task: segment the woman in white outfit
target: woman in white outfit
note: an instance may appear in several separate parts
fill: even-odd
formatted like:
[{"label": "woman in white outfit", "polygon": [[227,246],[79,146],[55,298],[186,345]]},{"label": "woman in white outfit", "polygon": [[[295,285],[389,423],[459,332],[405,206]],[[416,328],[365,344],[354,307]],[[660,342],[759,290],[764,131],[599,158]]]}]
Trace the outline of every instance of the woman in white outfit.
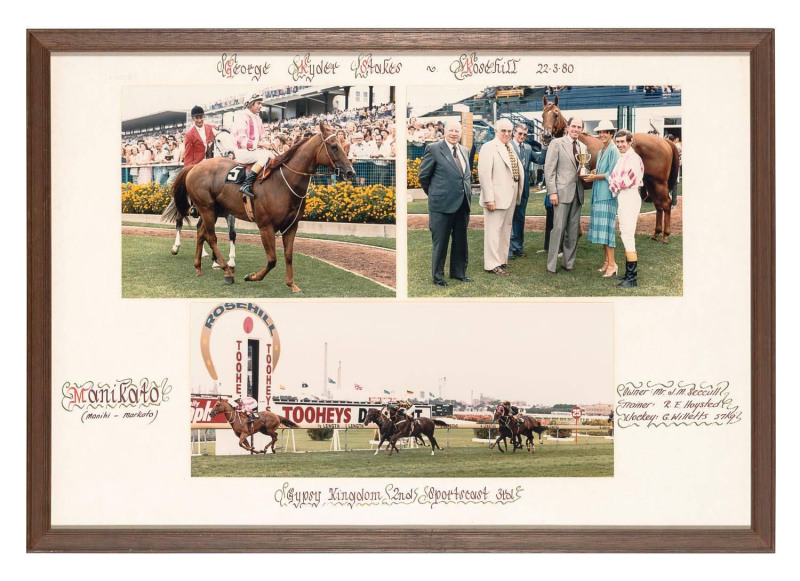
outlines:
[{"label": "woman in white outfit", "polygon": [[635,245],[635,232],[642,201],[639,193],[639,189],[643,182],[644,169],[642,160],[632,147],[633,134],[626,130],[620,130],[615,134],[614,141],[621,155],[608,179],[611,192],[617,196],[618,202],[618,213],[621,238],[625,249],[626,263],[625,277],[617,286],[626,288],[638,286],[638,257]]}]

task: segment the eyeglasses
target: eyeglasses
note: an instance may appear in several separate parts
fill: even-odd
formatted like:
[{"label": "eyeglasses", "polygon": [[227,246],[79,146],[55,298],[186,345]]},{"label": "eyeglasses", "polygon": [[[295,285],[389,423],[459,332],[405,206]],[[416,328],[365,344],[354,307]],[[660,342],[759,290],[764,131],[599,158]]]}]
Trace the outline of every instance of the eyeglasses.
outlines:
[{"label": "eyeglasses", "polygon": [[498,130],[499,133],[508,134],[512,133],[512,130],[508,129],[506,130],[500,129],[502,130]]},{"label": "eyeglasses", "polygon": [[527,136],[527,132],[517,132],[516,135],[519,136]]}]

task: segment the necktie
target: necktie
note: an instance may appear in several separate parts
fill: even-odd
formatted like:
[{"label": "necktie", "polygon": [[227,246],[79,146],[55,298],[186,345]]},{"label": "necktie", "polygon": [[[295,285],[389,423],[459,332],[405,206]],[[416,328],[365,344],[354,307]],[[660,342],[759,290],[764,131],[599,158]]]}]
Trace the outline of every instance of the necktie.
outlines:
[{"label": "necktie", "polygon": [[519,181],[519,168],[517,162],[517,158],[512,149],[510,145],[507,142],[506,146],[509,156],[512,172],[513,178],[515,182]]},{"label": "necktie", "polygon": [[464,169],[461,162],[459,155],[458,155],[456,146],[454,144],[453,149],[453,155],[456,163],[460,170],[462,174],[464,173]]},{"label": "necktie", "polygon": [[577,145],[577,141],[573,141],[573,156],[574,162],[577,168],[579,165],[579,161],[578,163],[577,157],[578,153],[579,153]]}]

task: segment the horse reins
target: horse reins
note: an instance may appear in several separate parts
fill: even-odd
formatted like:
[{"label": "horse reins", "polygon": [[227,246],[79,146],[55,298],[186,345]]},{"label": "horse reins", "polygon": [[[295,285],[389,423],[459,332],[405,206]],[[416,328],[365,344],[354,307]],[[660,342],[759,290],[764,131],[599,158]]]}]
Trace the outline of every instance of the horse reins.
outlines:
[{"label": "horse reins", "polygon": [[[279,167],[279,172],[289,190],[293,195],[301,200],[294,218],[288,227],[280,230],[282,234],[293,226],[299,217],[299,214],[302,207],[302,202],[308,195],[308,190],[314,173],[301,172],[293,169],[286,163],[282,163]],[[288,182],[283,172],[284,166],[290,171],[298,175],[308,176],[309,178],[305,193],[302,196],[296,193]],[[339,172],[334,163],[326,145],[327,140],[337,137],[333,133],[326,138],[322,139],[319,147],[315,153],[315,160],[323,146],[331,164],[335,169],[338,175]]]}]

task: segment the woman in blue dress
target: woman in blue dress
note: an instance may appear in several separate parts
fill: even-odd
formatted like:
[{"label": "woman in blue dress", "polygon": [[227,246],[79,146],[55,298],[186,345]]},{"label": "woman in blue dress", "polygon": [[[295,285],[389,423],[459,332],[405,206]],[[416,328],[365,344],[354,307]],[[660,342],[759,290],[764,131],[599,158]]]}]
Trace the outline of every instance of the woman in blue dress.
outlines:
[{"label": "woman in blue dress", "polygon": [[616,275],[618,269],[614,256],[615,240],[616,236],[615,232],[617,212],[617,200],[610,190],[608,179],[618,160],[620,155],[618,150],[611,139],[615,131],[610,121],[601,121],[595,130],[603,146],[598,155],[596,168],[586,177],[586,181],[592,181],[592,194],[590,220],[588,236],[589,242],[604,245],[604,263],[598,271],[603,273],[604,278]]}]

